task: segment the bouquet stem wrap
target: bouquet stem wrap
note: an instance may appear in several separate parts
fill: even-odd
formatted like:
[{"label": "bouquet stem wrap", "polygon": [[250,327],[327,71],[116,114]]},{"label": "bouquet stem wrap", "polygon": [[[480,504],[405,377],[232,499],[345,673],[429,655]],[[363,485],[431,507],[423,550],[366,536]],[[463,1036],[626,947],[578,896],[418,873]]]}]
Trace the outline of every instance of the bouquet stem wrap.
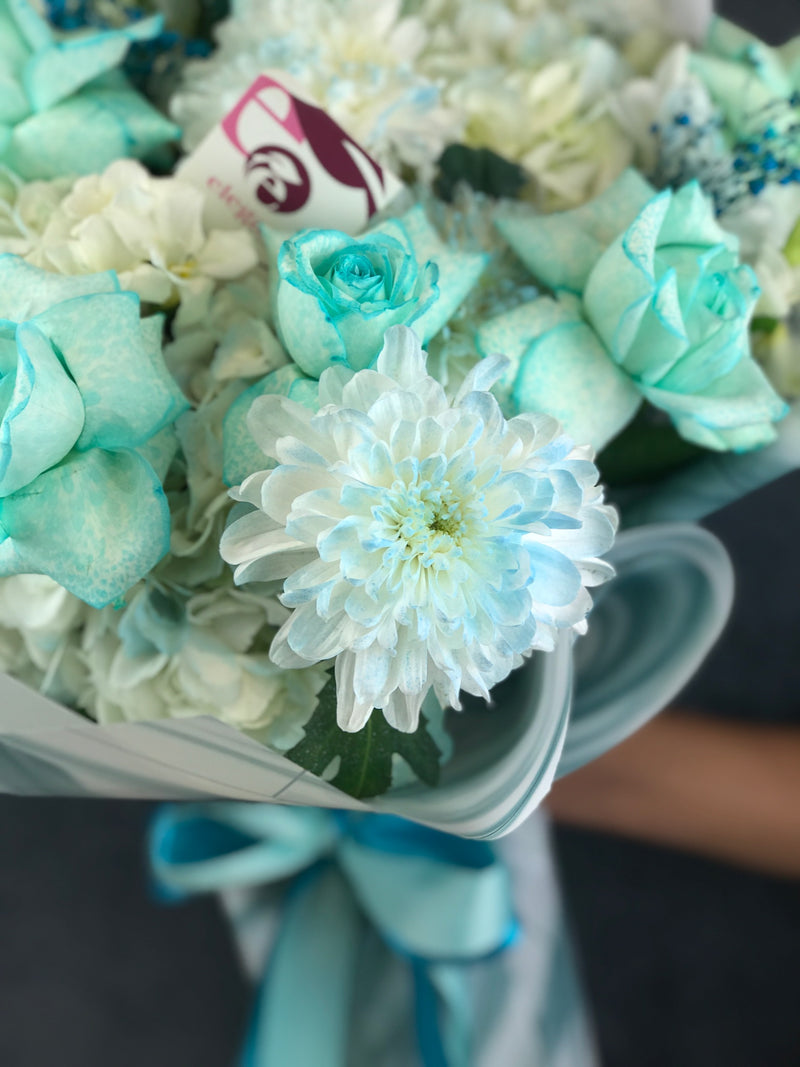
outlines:
[{"label": "bouquet stem wrap", "polygon": [[[156,819],[151,835],[151,859],[158,886],[173,898],[204,891],[246,887],[296,878],[285,897],[279,930],[258,995],[255,1014],[242,1059],[242,1067],[286,1067],[290,1064],[343,1067],[347,1060],[349,1020],[365,927],[370,923],[390,950],[406,960],[413,979],[415,1022],[421,1062],[427,1067],[465,1067],[474,1062],[471,1032],[474,1018],[466,965],[483,961],[511,946],[517,935],[509,872],[493,847],[484,842],[463,840],[395,817],[269,806],[222,803],[165,807]],[[303,1020],[313,1005],[313,1027]]]}]

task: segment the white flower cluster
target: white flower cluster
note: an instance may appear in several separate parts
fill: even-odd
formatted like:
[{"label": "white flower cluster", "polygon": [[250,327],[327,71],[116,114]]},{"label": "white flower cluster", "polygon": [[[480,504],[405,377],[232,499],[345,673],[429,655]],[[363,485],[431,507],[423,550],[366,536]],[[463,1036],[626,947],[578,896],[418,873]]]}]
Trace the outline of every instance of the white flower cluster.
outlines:
[{"label": "white flower cluster", "polygon": [[401,15],[402,0],[234,0],[230,17],[218,25],[215,31],[218,47],[210,58],[187,64],[183,84],[172,100],[172,114],[183,128],[185,146],[192,149],[264,70],[284,70],[312,99],[323,105],[332,117],[383,164],[396,169],[408,166],[427,174],[447,143],[458,139],[459,119],[441,106],[437,85],[419,71],[418,61],[427,39],[421,19]]},{"label": "white flower cluster", "polygon": [[184,127],[186,148],[193,148],[264,70],[282,70],[383,164],[396,169],[410,168],[427,181],[444,146],[457,142],[490,149],[525,166],[535,178],[541,204],[548,209],[575,206],[603,190],[632,159],[631,140],[609,113],[610,94],[633,73],[614,39],[593,33],[593,25],[604,25],[626,41],[630,53],[637,51],[633,39],[644,25],[650,35],[650,52],[663,50],[667,40],[655,4],[637,4],[637,16],[623,21],[612,4],[591,5],[541,0],[427,0],[407,5],[398,0],[235,0],[231,15],[215,29],[219,48],[208,58],[187,64],[182,84],[172,101],[172,116]]},{"label": "white flower cluster", "polygon": [[216,717],[262,742],[284,750],[303,738],[303,726],[314,712],[317,697],[328,678],[325,668],[316,666],[300,672],[285,672],[271,661],[268,652],[270,640],[287,613],[276,600],[227,587],[181,597],[147,581],[132,596],[121,617],[111,609],[93,613],[82,638],[81,657],[86,673],[85,685],[77,701],[101,723],[188,717],[204,715]]}]

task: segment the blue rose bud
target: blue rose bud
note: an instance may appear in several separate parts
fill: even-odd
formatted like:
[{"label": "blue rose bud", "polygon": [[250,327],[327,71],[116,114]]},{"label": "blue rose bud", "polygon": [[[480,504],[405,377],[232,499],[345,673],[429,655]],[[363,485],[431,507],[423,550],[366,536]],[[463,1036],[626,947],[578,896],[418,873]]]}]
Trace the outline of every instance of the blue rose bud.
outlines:
[{"label": "blue rose bud", "polygon": [[450,250],[442,243],[419,207],[399,220],[391,220],[356,239],[334,230],[310,230],[284,242],[278,254],[277,322],[281,338],[293,360],[305,374],[317,379],[327,367],[339,363],[358,371],[371,365],[381,350],[386,330],[395,325],[411,326],[424,343],[446,324],[478,279],[485,264],[485,256]]}]

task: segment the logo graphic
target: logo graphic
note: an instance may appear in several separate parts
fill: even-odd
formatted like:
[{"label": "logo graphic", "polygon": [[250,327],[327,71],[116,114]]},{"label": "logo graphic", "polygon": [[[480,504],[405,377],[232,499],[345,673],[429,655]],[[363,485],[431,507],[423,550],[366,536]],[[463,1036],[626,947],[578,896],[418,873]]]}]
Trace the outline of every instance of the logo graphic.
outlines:
[{"label": "logo graphic", "polygon": [[271,210],[280,213],[296,212],[302,208],[308,200],[311,192],[311,183],[307,169],[303,163],[296,155],[279,145],[264,145],[257,148],[246,157],[245,173],[257,172],[260,180],[255,192],[258,200]]}]

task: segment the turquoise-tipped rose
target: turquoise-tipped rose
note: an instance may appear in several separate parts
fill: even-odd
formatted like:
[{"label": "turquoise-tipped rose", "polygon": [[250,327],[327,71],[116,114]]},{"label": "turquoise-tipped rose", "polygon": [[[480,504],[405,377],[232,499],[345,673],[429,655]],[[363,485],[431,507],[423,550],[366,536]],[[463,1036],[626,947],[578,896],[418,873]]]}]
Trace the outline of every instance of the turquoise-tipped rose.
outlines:
[{"label": "turquoise-tipped rose", "polygon": [[439,238],[421,208],[415,208],[399,220],[388,220],[357,239],[333,230],[307,230],[283,243],[278,253],[277,323],[283,344],[300,369],[316,379],[331,365],[341,364],[360,371],[374,363],[382,347],[385,331],[393,325],[411,326],[424,344],[448,322],[476,283],[486,263],[486,256],[449,249]]},{"label": "turquoise-tipped rose", "polygon": [[25,179],[47,179],[70,173],[85,174],[102,170],[114,159],[125,156],[143,157],[163,143],[177,138],[181,132],[133,90],[117,68],[133,41],[151,39],[161,31],[161,18],[144,19],[123,30],[83,32],[57,36],[26,0],[0,0],[0,161]]},{"label": "turquoise-tipped rose", "polygon": [[66,277],[41,271],[14,256],[0,256],[0,576],[24,573],[46,574],[96,608],[117,599],[152,569],[169,548],[170,518],[161,480],[176,446],[171,424],[189,406],[165,367],[161,353],[162,317],[140,320],[138,296],[120,291],[115,274]]},{"label": "turquoise-tipped rose", "polygon": [[643,398],[668,413],[681,436],[700,446],[717,450],[749,450],[775,439],[773,423],[788,410],[751,356],[748,326],[759,291],[752,270],[739,263],[737,240],[717,226],[710,203],[696,183],[660,193],[630,170],[596,200],[576,210],[547,216],[513,212],[501,218],[498,227],[538,280],[556,292],[560,303],[541,299],[489,322],[479,331],[478,344],[484,352],[503,350],[513,364],[501,385],[507,408],[546,411],[558,417],[572,436],[600,448],[627,424]]}]

